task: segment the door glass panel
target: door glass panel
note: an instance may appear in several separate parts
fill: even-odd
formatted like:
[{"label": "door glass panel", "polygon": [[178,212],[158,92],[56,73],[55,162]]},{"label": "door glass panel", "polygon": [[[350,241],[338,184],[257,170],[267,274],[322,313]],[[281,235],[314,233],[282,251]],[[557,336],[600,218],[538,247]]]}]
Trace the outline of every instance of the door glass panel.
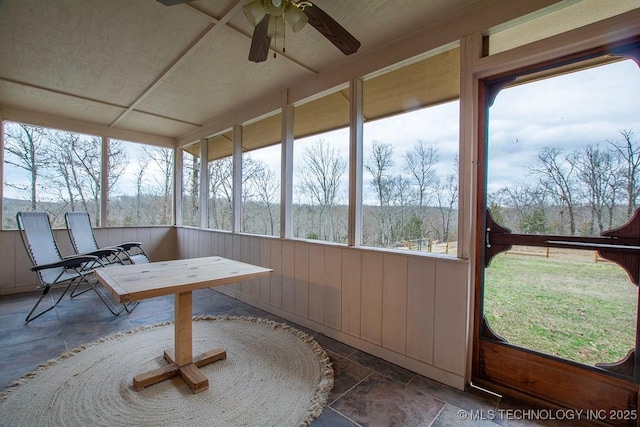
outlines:
[{"label": "door glass panel", "polygon": [[485,273],[485,314],[491,328],[501,337],[511,344],[590,365],[602,362],[613,362],[622,359],[635,344],[636,307],[637,291],[622,269],[613,263],[595,260],[593,252],[563,249],[551,249],[548,258],[540,248],[518,247],[494,258]]},{"label": "door glass panel", "polygon": [[[637,207],[640,182],[640,70],[633,60],[591,61],[587,63],[574,65],[555,74],[521,76],[498,92],[488,112],[488,155],[487,206],[496,222],[510,229],[511,233],[559,236],[594,236],[627,223]],[[484,315],[493,332],[511,344],[589,365],[601,362],[611,363],[622,359],[635,345],[638,290],[621,267],[600,257],[595,250],[520,246],[513,246],[510,250],[495,256],[485,270],[483,304]]]}]

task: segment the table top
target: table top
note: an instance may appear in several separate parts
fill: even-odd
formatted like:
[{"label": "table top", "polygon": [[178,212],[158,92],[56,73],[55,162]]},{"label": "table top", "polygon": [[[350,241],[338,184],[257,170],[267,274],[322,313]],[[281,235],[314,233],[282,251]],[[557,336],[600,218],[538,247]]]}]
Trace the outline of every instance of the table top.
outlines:
[{"label": "table top", "polygon": [[130,265],[118,265],[97,269],[96,274],[99,281],[121,302],[127,302],[171,294],[186,292],[202,288],[217,286],[258,278],[271,274],[272,269],[262,267],[216,256]]}]

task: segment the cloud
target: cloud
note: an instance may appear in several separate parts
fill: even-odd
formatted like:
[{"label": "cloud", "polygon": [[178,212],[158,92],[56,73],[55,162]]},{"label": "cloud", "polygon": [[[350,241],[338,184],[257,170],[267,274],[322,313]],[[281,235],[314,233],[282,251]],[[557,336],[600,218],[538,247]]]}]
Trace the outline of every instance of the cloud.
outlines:
[{"label": "cloud", "polygon": [[640,136],[640,95],[640,69],[631,59],[606,65],[505,89],[498,94],[489,112],[489,191],[517,182],[522,182],[527,178],[522,169],[537,164],[537,155],[544,147],[556,147],[568,152],[582,149],[588,145],[606,147],[609,141],[621,140],[620,131],[631,130]]}]

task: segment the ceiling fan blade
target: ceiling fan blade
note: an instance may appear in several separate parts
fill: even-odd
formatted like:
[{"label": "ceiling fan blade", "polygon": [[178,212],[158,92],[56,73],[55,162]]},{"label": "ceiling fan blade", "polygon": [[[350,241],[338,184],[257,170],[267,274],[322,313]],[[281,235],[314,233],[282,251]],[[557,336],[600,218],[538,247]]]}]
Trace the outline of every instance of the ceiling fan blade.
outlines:
[{"label": "ceiling fan blade", "polygon": [[270,15],[267,15],[255,26],[253,35],[249,55],[249,60],[257,63],[265,61],[267,58],[271,41],[271,37],[267,34]]},{"label": "ceiling fan blade", "polygon": [[157,1],[166,6],[171,6],[179,4],[186,3],[193,0],[157,0]]},{"label": "ceiling fan blade", "polygon": [[346,55],[357,52],[361,44],[358,40],[336,21],[314,3],[313,5],[305,7],[303,11],[308,18],[308,23],[322,34]]}]

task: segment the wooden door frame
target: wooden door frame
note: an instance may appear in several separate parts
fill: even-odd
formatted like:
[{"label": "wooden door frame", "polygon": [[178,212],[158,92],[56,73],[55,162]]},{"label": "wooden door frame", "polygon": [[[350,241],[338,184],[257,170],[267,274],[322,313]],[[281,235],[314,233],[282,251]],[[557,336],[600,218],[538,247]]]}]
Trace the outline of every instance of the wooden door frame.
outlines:
[{"label": "wooden door frame", "polygon": [[500,90],[490,86],[486,82],[498,82],[502,79],[508,80],[511,76],[549,69],[580,60],[600,56],[622,46],[639,42],[637,38],[622,40],[615,45],[600,44],[566,54],[547,58],[543,61],[485,76],[477,79],[477,147],[476,204],[474,211],[477,222],[474,235],[476,260],[472,274],[475,279],[473,343],[471,378],[475,384],[524,400],[531,404],[555,408],[570,408],[597,411],[606,410],[605,414],[635,414],[635,418],[616,420],[609,416],[605,419],[596,420],[615,425],[637,425],[639,402],[638,383],[627,376],[588,366],[511,345],[486,332],[483,314],[483,289],[485,248],[486,201],[487,153],[487,126],[486,119],[490,101]]}]

